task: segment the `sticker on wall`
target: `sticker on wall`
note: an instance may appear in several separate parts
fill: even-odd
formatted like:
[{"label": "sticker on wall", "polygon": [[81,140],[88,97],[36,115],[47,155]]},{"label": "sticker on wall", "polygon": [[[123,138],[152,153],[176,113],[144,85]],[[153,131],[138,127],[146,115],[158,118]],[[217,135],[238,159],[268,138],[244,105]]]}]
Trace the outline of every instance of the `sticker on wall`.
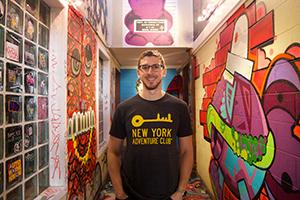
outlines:
[{"label": "sticker on wall", "polygon": [[27,14],[26,13],[25,22],[25,37],[30,40],[35,42],[37,37],[37,24],[36,20],[35,20]]},{"label": "sticker on wall", "polygon": [[22,162],[22,155],[20,155],[18,156],[6,161],[6,189],[8,189],[20,182],[21,182],[23,173]]},{"label": "sticker on wall", "polygon": [[[3,132],[3,128],[0,128],[0,161],[3,157],[4,153],[4,139]],[[2,180],[1,177],[0,180]]]},{"label": "sticker on wall", "polygon": [[39,169],[40,169],[46,166],[47,164],[48,166],[48,157],[49,159],[48,153],[49,155],[48,145],[45,145],[39,148]]},{"label": "sticker on wall", "polygon": [[2,161],[0,164],[0,181],[1,179],[0,184],[0,196],[2,194],[4,185],[4,169]]},{"label": "sticker on wall", "polygon": [[7,26],[11,29],[21,34],[24,32],[22,32],[23,28],[23,11],[16,5],[10,1],[9,1],[8,5],[7,18]]},{"label": "sticker on wall", "polygon": [[4,77],[4,65],[3,61],[0,61],[0,91],[3,91]]},{"label": "sticker on wall", "polygon": [[40,1],[39,18],[42,23],[49,27],[50,23],[50,9],[46,3],[43,2],[45,1]]},{"label": "sticker on wall", "polygon": [[3,100],[3,96],[4,95],[0,94],[0,125],[4,124],[3,123],[4,109],[4,100],[3,102],[4,98]]},{"label": "sticker on wall", "polygon": [[25,47],[24,60],[25,64],[29,66],[34,67],[36,66],[36,46],[33,44],[27,41],[25,41]]},{"label": "sticker on wall", "polygon": [[39,48],[38,53],[38,68],[43,71],[48,72],[48,52],[45,50],[41,48]]},{"label": "sticker on wall", "polygon": [[6,5],[5,7],[6,1],[7,0],[0,0],[0,23],[3,24],[4,24],[5,20],[5,9]]},{"label": "sticker on wall", "polygon": [[24,70],[25,74],[25,78],[24,76],[25,82],[24,80],[25,86],[25,92],[27,93],[34,94],[36,90],[36,71],[34,70],[28,69],[26,69]]},{"label": "sticker on wall", "polygon": [[158,46],[169,46],[174,45],[174,32],[176,23],[177,9],[177,1],[173,0],[165,1],[154,1],[150,3],[148,0],[139,1],[135,0],[136,1],[128,1],[128,3],[124,3],[123,11],[124,13],[124,33],[126,33],[124,39],[125,45],[142,46],[147,46],[151,45]]},{"label": "sticker on wall", "polygon": [[47,119],[48,117],[48,98],[46,97],[38,97],[38,118],[39,120],[43,119]]},{"label": "sticker on wall", "polygon": [[48,28],[47,28],[44,26],[40,24],[39,27],[39,45],[43,46],[44,48],[48,49],[49,41],[49,32]]},{"label": "sticker on wall", "polygon": [[46,74],[42,73],[38,73],[38,94],[43,95],[47,95],[48,93],[48,76]]},{"label": "sticker on wall", "polygon": [[23,144],[22,135],[22,126],[16,126],[12,127],[7,127],[5,130],[6,135],[5,136],[5,146],[6,150],[5,153],[5,157],[8,157],[16,154],[22,151],[22,142]]},{"label": "sticker on wall", "polygon": [[18,123],[22,121],[22,98],[21,96],[11,95],[6,95],[6,114],[5,112],[6,119],[6,123]]},{"label": "sticker on wall", "polygon": [[35,146],[36,144],[36,136],[37,134],[36,123],[29,123],[31,124],[26,124],[24,127],[24,148],[25,150]]},{"label": "sticker on wall", "polygon": [[48,121],[42,121],[44,122],[39,122],[38,125],[38,144],[42,144],[48,142],[49,138],[49,126]]},{"label": "sticker on wall", "polygon": [[[35,199],[37,196],[37,175],[34,176],[25,182],[25,199]],[[52,193],[51,194],[52,196]]]},{"label": "sticker on wall", "polygon": [[6,91],[10,92],[21,93],[22,91],[22,69],[20,66],[10,63],[6,63]]},{"label": "sticker on wall", "polygon": [[0,28],[0,57],[4,57],[4,34],[5,32],[3,27],[1,25]]},{"label": "sticker on wall", "polygon": [[25,165],[25,177],[29,177],[31,175],[35,172],[36,172],[37,168],[37,151],[36,149],[34,150],[29,152],[24,155]]},{"label": "sticker on wall", "polygon": [[23,48],[23,42],[22,38],[15,34],[9,31],[7,31],[6,34],[6,58],[14,61],[17,62],[21,63],[22,62]]},{"label": "sticker on wall", "polygon": [[32,96],[25,96],[24,109],[25,122],[26,121],[31,121],[36,119],[36,98]]},{"label": "sticker on wall", "polygon": [[38,0],[26,0],[26,10],[34,16],[37,17],[38,13]]}]

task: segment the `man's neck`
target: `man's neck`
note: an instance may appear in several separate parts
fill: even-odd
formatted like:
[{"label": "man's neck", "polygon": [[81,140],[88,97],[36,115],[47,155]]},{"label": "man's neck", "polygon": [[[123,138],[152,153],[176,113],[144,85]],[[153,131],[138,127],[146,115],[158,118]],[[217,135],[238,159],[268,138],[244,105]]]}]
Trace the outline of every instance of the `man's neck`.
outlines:
[{"label": "man's neck", "polygon": [[142,98],[150,101],[154,101],[159,99],[163,97],[165,94],[165,93],[162,89],[158,89],[152,90],[143,89],[140,93],[139,91],[139,94]]}]

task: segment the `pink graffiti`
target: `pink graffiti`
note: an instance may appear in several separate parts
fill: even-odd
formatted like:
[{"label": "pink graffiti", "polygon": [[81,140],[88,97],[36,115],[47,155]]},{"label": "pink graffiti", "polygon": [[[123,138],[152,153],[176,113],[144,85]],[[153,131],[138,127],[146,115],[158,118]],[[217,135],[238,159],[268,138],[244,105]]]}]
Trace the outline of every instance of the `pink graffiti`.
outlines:
[{"label": "pink graffiti", "polygon": [[50,151],[51,157],[50,157],[54,164],[54,169],[51,178],[53,179],[55,176],[57,172],[60,180],[61,176],[61,169],[59,155],[60,133],[61,125],[63,124],[62,120],[62,114],[61,116],[62,111],[59,107],[57,101],[58,103],[58,98],[57,96],[62,88],[62,87],[57,81],[54,75],[56,71],[57,67],[57,60],[56,55],[52,54],[51,62],[52,61],[51,69],[53,76],[51,76],[51,81],[53,84],[53,88],[51,92],[50,98],[52,103],[51,102],[50,108],[51,118],[49,123],[51,128],[52,141],[51,144]]}]

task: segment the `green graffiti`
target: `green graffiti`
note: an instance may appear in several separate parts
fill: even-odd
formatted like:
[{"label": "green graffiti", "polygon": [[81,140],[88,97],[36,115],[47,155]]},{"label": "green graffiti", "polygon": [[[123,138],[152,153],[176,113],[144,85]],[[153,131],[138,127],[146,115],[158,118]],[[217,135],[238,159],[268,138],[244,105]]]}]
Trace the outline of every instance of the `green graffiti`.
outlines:
[{"label": "green graffiti", "polygon": [[262,135],[258,137],[253,136],[244,134],[237,132],[234,128],[227,125],[222,119],[219,115],[215,108],[210,104],[207,111],[207,124],[209,135],[211,138],[212,126],[213,125],[227,143],[234,153],[234,154],[248,162],[250,164],[262,169],[267,169],[271,164],[274,158],[275,151],[274,144],[274,140],[272,132],[270,131],[267,137],[263,137]]}]

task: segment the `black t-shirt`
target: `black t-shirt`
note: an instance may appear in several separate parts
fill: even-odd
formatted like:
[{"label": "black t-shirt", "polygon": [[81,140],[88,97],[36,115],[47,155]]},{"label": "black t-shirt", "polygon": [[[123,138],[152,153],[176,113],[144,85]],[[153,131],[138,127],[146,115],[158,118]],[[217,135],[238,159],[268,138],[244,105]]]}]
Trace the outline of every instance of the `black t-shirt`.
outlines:
[{"label": "black t-shirt", "polygon": [[116,109],[112,123],[110,135],[122,139],[126,139],[126,148],[122,160],[121,173],[125,190],[133,195],[138,199],[152,200],[167,199],[172,193],[176,191],[179,179],[179,162],[178,137],[188,136],[192,134],[190,119],[187,106],[185,102],[177,98],[166,93],[161,99],[153,101],[149,101],[142,98],[138,95],[121,103]]}]

